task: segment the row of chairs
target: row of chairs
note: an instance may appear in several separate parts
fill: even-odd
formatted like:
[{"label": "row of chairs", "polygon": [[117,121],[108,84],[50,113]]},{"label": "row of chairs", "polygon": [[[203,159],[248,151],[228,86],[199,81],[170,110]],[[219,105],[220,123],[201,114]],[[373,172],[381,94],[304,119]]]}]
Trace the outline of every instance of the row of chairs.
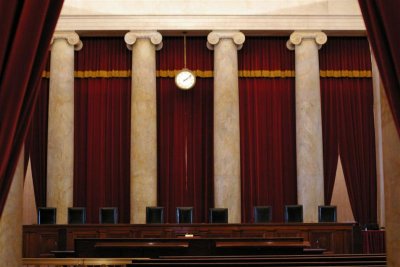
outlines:
[{"label": "row of chairs", "polygon": [[[284,210],[285,222],[303,222],[303,205],[286,205]],[[113,224],[118,223],[118,208],[114,207],[103,207],[99,209],[99,222],[102,224]],[[254,223],[268,223],[272,221],[272,210],[271,206],[255,206],[253,210]],[[86,208],[82,207],[72,207],[68,209],[68,224],[86,224]],[[337,218],[336,206],[318,206],[318,222],[336,222]],[[38,224],[56,224],[56,208],[40,207],[38,210]],[[155,223],[164,223],[164,207],[146,207],[146,223],[150,224]],[[228,223],[228,208],[210,208],[209,213],[209,223]],[[193,223],[193,207],[176,207],[176,223]]]}]

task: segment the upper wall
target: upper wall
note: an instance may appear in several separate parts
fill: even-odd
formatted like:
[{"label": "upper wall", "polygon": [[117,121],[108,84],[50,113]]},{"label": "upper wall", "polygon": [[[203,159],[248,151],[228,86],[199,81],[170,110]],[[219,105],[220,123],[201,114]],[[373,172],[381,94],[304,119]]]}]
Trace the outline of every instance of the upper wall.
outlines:
[{"label": "upper wall", "polygon": [[365,31],[364,25],[357,0],[66,0],[56,30],[60,31],[69,30],[85,31],[152,30],[210,30],[217,29],[221,30],[276,31],[309,30],[342,31]]}]

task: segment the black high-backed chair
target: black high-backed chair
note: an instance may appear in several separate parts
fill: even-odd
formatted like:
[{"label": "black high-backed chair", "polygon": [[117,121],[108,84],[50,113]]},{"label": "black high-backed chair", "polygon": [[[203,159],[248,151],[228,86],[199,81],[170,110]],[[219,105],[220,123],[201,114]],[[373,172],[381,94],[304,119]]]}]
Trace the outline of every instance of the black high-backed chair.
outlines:
[{"label": "black high-backed chair", "polygon": [[254,206],[253,210],[254,214],[254,223],[267,223],[271,222],[272,218],[272,207],[270,206]]},{"label": "black high-backed chair", "polygon": [[301,205],[286,205],[284,214],[285,216],[285,222],[288,223],[299,222],[303,222],[303,206]]},{"label": "black high-backed chair", "polygon": [[99,223],[102,224],[117,224],[118,222],[118,208],[116,207],[101,207],[99,210]]},{"label": "black high-backed chair", "polygon": [[164,207],[146,207],[146,222],[147,224],[158,223],[164,223]]},{"label": "black high-backed chair", "polygon": [[82,207],[69,207],[68,210],[68,224],[85,224],[86,222],[86,208]]},{"label": "black high-backed chair", "polygon": [[50,207],[39,207],[37,211],[38,211],[38,224],[56,224],[56,208]]},{"label": "black high-backed chair", "polygon": [[210,223],[228,223],[228,209],[226,208],[210,208],[209,213],[209,219]]},{"label": "black high-backed chair", "polygon": [[337,220],[337,207],[335,206],[327,206],[321,205],[323,206],[318,206],[318,222],[336,222]]},{"label": "black high-backed chair", "polygon": [[176,210],[176,219],[177,223],[192,223],[193,221],[193,207],[177,207]]}]

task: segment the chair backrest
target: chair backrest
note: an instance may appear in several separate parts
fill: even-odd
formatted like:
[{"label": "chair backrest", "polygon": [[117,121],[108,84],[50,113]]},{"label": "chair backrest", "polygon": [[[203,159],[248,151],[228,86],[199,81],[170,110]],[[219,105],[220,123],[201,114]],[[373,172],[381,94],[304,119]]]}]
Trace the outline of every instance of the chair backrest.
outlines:
[{"label": "chair backrest", "polygon": [[266,223],[271,222],[272,218],[272,207],[270,206],[254,206],[253,210],[254,214],[254,223]]},{"label": "chair backrest", "polygon": [[210,208],[209,213],[209,219],[210,223],[228,223],[228,209],[226,208]]},{"label": "chair backrest", "polygon": [[68,210],[68,224],[85,224],[86,222],[86,208],[82,207],[69,207]]},{"label": "chair backrest", "polygon": [[303,222],[303,206],[301,205],[286,205],[284,214],[285,216],[285,222]]},{"label": "chair backrest", "polygon": [[102,224],[114,224],[118,223],[118,208],[116,207],[101,207],[99,210],[99,223]]},{"label": "chair backrest", "polygon": [[56,208],[52,207],[39,207],[38,210],[38,224],[56,224]]},{"label": "chair backrest", "polygon": [[193,207],[177,207],[176,210],[176,222],[179,223],[192,223],[193,221]]},{"label": "chair backrest", "polygon": [[146,222],[147,224],[158,223],[164,223],[164,207],[146,207]]},{"label": "chair backrest", "polygon": [[337,220],[337,207],[335,206],[328,206],[320,205],[322,206],[318,206],[318,222],[336,222]]}]

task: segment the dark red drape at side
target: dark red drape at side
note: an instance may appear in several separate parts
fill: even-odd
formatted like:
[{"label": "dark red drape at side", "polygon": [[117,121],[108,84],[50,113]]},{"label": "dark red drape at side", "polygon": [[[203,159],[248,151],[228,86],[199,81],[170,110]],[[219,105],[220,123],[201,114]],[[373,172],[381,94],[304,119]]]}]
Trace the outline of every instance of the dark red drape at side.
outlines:
[{"label": "dark red drape at side", "polygon": [[376,59],[380,74],[381,74],[387,97],[391,107],[393,116],[397,127],[398,134],[400,135],[400,48],[400,36],[398,26],[400,23],[400,19],[398,12],[400,9],[400,2],[396,0],[379,1],[373,0],[359,0],[360,7],[362,12],[370,43]]},{"label": "dark red drape at side", "polygon": [[[98,223],[99,207],[119,207],[119,222],[129,223],[130,219],[130,121],[131,77],[120,78],[112,77],[110,70],[131,70],[131,56],[122,38],[82,38],[83,49],[75,54],[76,77],[75,82],[74,161],[74,206],[82,206],[87,208],[87,223]],[[96,77],[92,78],[88,77],[88,70],[93,71],[103,70],[103,78]]]},{"label": "dark red drape at side", "polygon": [[[248,77],[239,77],[240,127],[241,149],[241,166],[242,222],[250,222],[254,219],[252,215],[253,206],[260,205],[272,205],[272,219],[276,222],[283,222],[283,215],[284,205],[297,203],[296,153],[295,104],[295,84],[294,77],[273,77],[277,71],[294,71],[294,53],[288,50],[285,45],[287,38],[266,38],[262,37],[253,38],[246,38],[246,42],[239,54],[239,71],[247,70],[241,74]],[[264,70],[273,71],[261,78],[250,77],[255,70]]]},{"label": "dark red drape at side", "polygon": [[48,124],[49,78],[42,78],[39,83],[39,94],[30,127],[28,134],[26,138],[25,147],[28,156],[26,160],[30,158],[33,182],[36,204],[38,207],[42,207],[46,206],[47,174],[47,158]]},{"label": "dark red drape at side", "polygon": [[36,85],[39,80],[46,61],[46,57],[50,42],[62,5],[64,1],[48,0],[16,1],[0,0],[0,98],[0,217],[2,213],[17,163],[33,112],[39,90]]},{"label": "dark red drape at side", "polygon": [[[197,81],[195,87],[187,91],[179,90],[176,86],[173,78],[158,77],[157,82],[157,132],[158,154],[158,205],[165,207],[165,222],[175,222],[175,208],[181,206],[194,206],[194,222],[208,222],[208,209],[213,206],[213,79],[197,77]],[[166,70],[178,70],[184,67],[184,60],[183,37],[168,37],[163,39],[163,49],[157,53],[157,69],[162,77]],[[187,67],[192,70],[209,71],[213,69],[213,53],[206,48],[206,38],[200,37],[187,37]]]},{"label": "dark red drape at side", "polygon": [[373,99],[372,78],[366,77],[364,70],[371,71],[369,45],[366,38],[331,38],[327,44],[320,50],[320,70],[331,70],[337,73],[341,70],[360,70],[359,74],[353,71],[353,76],[361,76],[352,78],[342,77],[335,78],[321,77],[321,87],[324,153],[325,185],[325,198],[326,204],[330,204],[337,165],[338,154],[340,155],[352,210],[355,218],[361,224],[377,222],[377,196],[374,123],[373,110]]}]

